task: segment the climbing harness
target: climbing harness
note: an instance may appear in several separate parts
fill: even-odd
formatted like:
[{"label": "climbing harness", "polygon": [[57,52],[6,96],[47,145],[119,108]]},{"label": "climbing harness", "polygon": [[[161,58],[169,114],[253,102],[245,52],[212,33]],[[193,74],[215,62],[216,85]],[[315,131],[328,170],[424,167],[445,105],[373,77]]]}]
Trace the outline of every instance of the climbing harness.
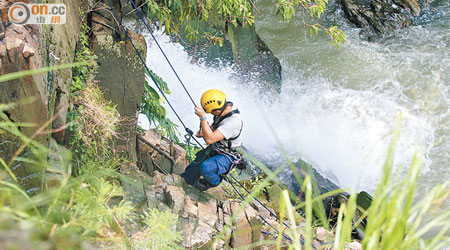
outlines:
[{"label": "climbing harness", "polygon": [[[232,164],[231,165],[227,172],[222,175],[227,175],[236,167],[242,170],[246,167],[242,162],[242,156],[236,148],[232,148],[232,142],[238,138],[241,134],[243,127],[243,123],[241,119],[241,127],[238,135],[228,139],[224,139],[226,144],[219,142],[212,144],[214,149],[218,154],[226,156]],[[241,112],[237,109],[231,111],[223,116],[218,115],[214,117],[214,121],[211,127],[214,132],[219,126],[221,122],[235,114],[239,114]],[[224,107],[225,107],[232,103],[227,101]]]},{"label": "climbing harness", "polygon": [[[216,116],[214,116],[214,121],[212,125],[211,126],[213,131],[215,131],[219,126],[222,121],[229,117],[230,117],[235,114],[239,114],[241,112],[237,109],[231,111],[224,116],[219,116],[221,115],[223,111],[218,115]],[[241,127],[239,133],[234,137],[227,139],[226,138],[227,145],[227,149],[230,153],[232,150],[232,141],[238,139],[242,131],[243,127],[243,123],[241,119]],[[231,102],[227,102],[226,105],[232,104]]]}]

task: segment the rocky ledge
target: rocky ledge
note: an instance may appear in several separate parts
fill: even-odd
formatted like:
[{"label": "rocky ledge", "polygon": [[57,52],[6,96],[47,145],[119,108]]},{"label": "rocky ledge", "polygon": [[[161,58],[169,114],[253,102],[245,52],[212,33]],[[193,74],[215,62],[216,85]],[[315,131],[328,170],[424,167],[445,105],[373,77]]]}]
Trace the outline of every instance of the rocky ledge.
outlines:
[{"label": "rocky ledge", "polygon": [[[149,131],[141,136],[149,143],[139,142],[139,153],[140,162],[147,162],[143,165],[129,164],[122,167],[122,172],[125,176],[122,181],[125,192],[125,200],[131,201],[135,206],[142,209],[151,208],[162,210],[169,209],[179,216],[176,230],[182,232],[184,240],[181,244],[185,249],[230,249],[249,245],[267,240],[275,243],[276,233],[268,224],[278,228],[279,223],[276,217],[272,216],[270,212],[258,203],[254,201],[247,205],[242,202],[234,192],[230,184],[224,181],[217,187],[210,189],[206,192],[200,192],[192,186],[187,185],[179,175],[174,173],[162,173],[170,168],[172,160],[164,160],[164,158],[175,157],[173,170],[179,174],[182,170],[185,153],[181,147],[171,144],[168,140],[155,131]],[[326,249],[331,246],[321,244],[333,240],[334,235],[323,228],[315,228],[315,239],[313,243],[316,249]],[[281,188],[275,184],[262,202],[271,209],[277,215],[278,202]],[[304,219],[299,215],[296,222],[299,232],[303,232]],[[276,246],[269,244],[264,245],[254,244],[258,246],[249,249],[275,249]],[[349,245],[352,249],[362,249],[358,242],[354,242]],[[275,236],[267,234],[261,232],[273,233]]]}]

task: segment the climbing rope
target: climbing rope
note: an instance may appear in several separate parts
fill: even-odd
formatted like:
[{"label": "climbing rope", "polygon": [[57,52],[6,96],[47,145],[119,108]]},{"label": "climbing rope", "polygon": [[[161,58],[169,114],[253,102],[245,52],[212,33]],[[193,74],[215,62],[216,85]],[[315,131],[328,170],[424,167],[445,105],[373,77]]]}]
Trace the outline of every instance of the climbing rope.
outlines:
[{"label": "climbing rope", "polygon": [[[164,51],[157,40],[142,14],[138,7],[136,5],[134,1],[135,0],[130,0],[131,3],[134,9],[137,13],[140,19],[143,23],[147,30],[150,34],[153,39],[169,65],[178,80],[188,96],[195,107],[197,105],[196,104],[193,99],[182,80],[181,79]],[[188,134],[184,136],[186,140],[189,148],[190,141],[193,137],[193,133],[192,131],[188,131],[186,130]],[[205,148],[200,144],[199,144],[197,140],[194,138],[199,145],[203,148]],[[189,152],[189,156],[192,162],[192,158]]]},{"label": "climbing rope", "polygon": [[[187,133],[185,137],[188,143],[188,148],[192,138],[204,149],[203,145],[193,136],[193,131],[186,126],[181,118],[175,110],[163,91],[157,82],[154,78],[142,57],[140,53],[136,48],[131,38],[119,17],[112,5],[110,0],[107,0],[114,15],[121,27],[124,31],[132,46],[142,63],[145,67],[150,77],[155,84],[162,95],[178,119],[181,123]],[[188,96],[194,105],[196,105],[188,90],[186,88],[184,84],[169,60],[153,34],[153,33],[145,21],[141,13],[138,8],[135,4],[133,0],[129,0],[152,37],[165,58],[174,73]],[[274,213],[255,197],[251,196],[255,200],[267,210],[273,216],[281,223],[287,227],[291,228]],[[240,193],[227,176],[224,176],[225,180],[231,184],[236,193],[240,196],[242,200],[246,200],[241,193]],[[264,218],[259,214],[257,215],[267,224],[279,234],[280,232]],[[232,175],[230,176],[250,195],[252,194]],[[287,240],[292,241],[288,236],[281,232],[281,235]],[[270,235],[271,234],[266,232],[262,231],[260,232],[264,234]],[[304,244],[303,236],[301,239],[301,244]],[[314,244],[312,247],[315,249]]]},{"label": "climbing rope", "polygon": [[[131,38],[119,17],[117,13],[112,5],[110,0],[107,0],[109,4],[111,9],[113,12],[115,17],[124,31],[131,44],[142,63],[147,71],[150,77],[164,98],[167,102],[169,106],[172,110],[185,129],[186,132],[191,135],[193,134],[192,130],[191,130],[185,125],[183,121],[175,110],[170,102],[164,92],[159,85],[156,80],[151,73],[140,53],[135,46]],[[204,148],[198,140],[194,137],[192,137],[197,143],[199,145],[203,148]]]},{"label": "climbing rope", "polygon": [[230,175],[234,181],[235,181],[250,195],[264,208],[273,216],[281,223],[287,227],[289,228],[289,226],[283,221],[273,212],[268,208],[260,201],[249,192],[235,177],[231,174]]},{"label": "climbing rope", "polygon": [[150,34],[168,63],[174,73],[190,99],[194,105],[195,107],[196,105],[188,90],[187,89],[181,79],[172,65],[170,61],[166,55],[164,51],[153,34],[153,33],[142,15],[138,7],[136,7],[134,0],[130,0],[131,3],[133,7],[136,11]]},{"label": "climbing rope", "polygon": [[[241,193],[240,193],[227,176],[224,176],[225,180],[230,183],[232,187],[235,191],[241,198],[242,200],[246,200],[245,199]],[[268,225],[278,233],[276,234],[280,234],[280,233],[275,227],[271,224],[263,217],[259,214],[258,215],[263,221],[265,223]],[[292,241],[292,239],[291,239],[283,233],[281,233],[281,235],[287,240]]]}]

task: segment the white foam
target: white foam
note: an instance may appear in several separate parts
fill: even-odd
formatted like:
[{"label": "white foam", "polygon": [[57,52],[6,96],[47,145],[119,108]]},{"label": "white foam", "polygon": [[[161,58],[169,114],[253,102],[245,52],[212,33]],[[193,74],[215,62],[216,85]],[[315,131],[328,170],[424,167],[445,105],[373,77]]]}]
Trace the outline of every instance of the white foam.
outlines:
[{"label": "white foam", "polygon": [[[414,114],[389,95],[369,90],[356,90],[335,86],[328,80],[318,77],[302,78],[303,74],[289,73],[288,65],[284,65],[283,82],[281,94],[271,102],[254,87],[242,85],[231,78],[231,68],[210,69],[201,65],[191,64],[191,59],[179,44],[171,43],[166,35],[157,34],[157,39],[196,102],[205,90],[215,88],[223,90],[227,95],[227,99],[236,103],[245,122],[242,134],[244,145],[262,159],[277,164],[283,161],[284,157],[280,152],[280,144],[292,160],[301,157],[311,163],[323,174],[336,182],[338,186],[372,191],[375,185],[397,122],[398,115],[402,113],[401,136],[398,142],[396,164],[407,165],[418,148],[430,148],[428,140],[433,136],[433,129],[426,120]],[[199,127],[198,119],[193,112],[193,105],[151,38],[147,37],[148,46],[147,59],[148,66],[166,81],[172,93],[168,97],[172,104],[187,126],[194,130]],[[180,124],[169,107],[168,113],[171,120]],[[184,134],[184,130],[180,126],[180,132]]]}]

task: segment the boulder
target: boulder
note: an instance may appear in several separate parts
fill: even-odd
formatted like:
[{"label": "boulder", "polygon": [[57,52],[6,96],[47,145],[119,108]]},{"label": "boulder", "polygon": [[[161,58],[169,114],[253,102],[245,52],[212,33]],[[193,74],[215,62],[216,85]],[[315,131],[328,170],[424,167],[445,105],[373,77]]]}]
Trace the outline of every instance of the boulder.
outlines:
[{"label": "boulder", "polygon": [[359,28],[363,28],[364,33],[374,33],[378,35],[385,35],[397,29],[409,26],[412,22],[412,18],[419,15],[421,11],[419,3],[415,0],[340,0],[346,17]]},{"label": "boulder", "polygon": [[173,143],[154,130],[147,130],[145,134],[138,136],[138,154],[140,169],[150,174],[155,170],[165,173],[173,173],[177,176],[182,173],[183,173],[188,163],[184,149],[180,146]]},{"label": "boulder", "polygon": [[[195,42],[190,42],[186,35],[183,27],[180,32],[182,39],[181,45],[185,46],[187,51],[195,58],[201,59],[207,66],[218,67],[224,62],[232,64],[236,72],[233,77],[244,85],[257,83],[261,87],[262,91],[269,91],[278,94],[281,90],[281,65],[279,60],[259,36],[256,32],[255,26],[243,25],[238,19],[236,27],[227,20],[223,20],[223,16],[214,16],[214,12],[210,14],[208,23],[202,22],[193,26],[199,25],[212,34],[218,34],[222,35],[224,39],[223,46],[215,45],[203,37],[199,36]],[[174,39],[179,40],[176,36]]]},{"label": "boulder", "polygon": [[173,186],[168,186],[165,191],[167,204],[173,211],[174,212],[178,214],[182,211],[185,205],[185,194],[184,190],[179,187]]}]

